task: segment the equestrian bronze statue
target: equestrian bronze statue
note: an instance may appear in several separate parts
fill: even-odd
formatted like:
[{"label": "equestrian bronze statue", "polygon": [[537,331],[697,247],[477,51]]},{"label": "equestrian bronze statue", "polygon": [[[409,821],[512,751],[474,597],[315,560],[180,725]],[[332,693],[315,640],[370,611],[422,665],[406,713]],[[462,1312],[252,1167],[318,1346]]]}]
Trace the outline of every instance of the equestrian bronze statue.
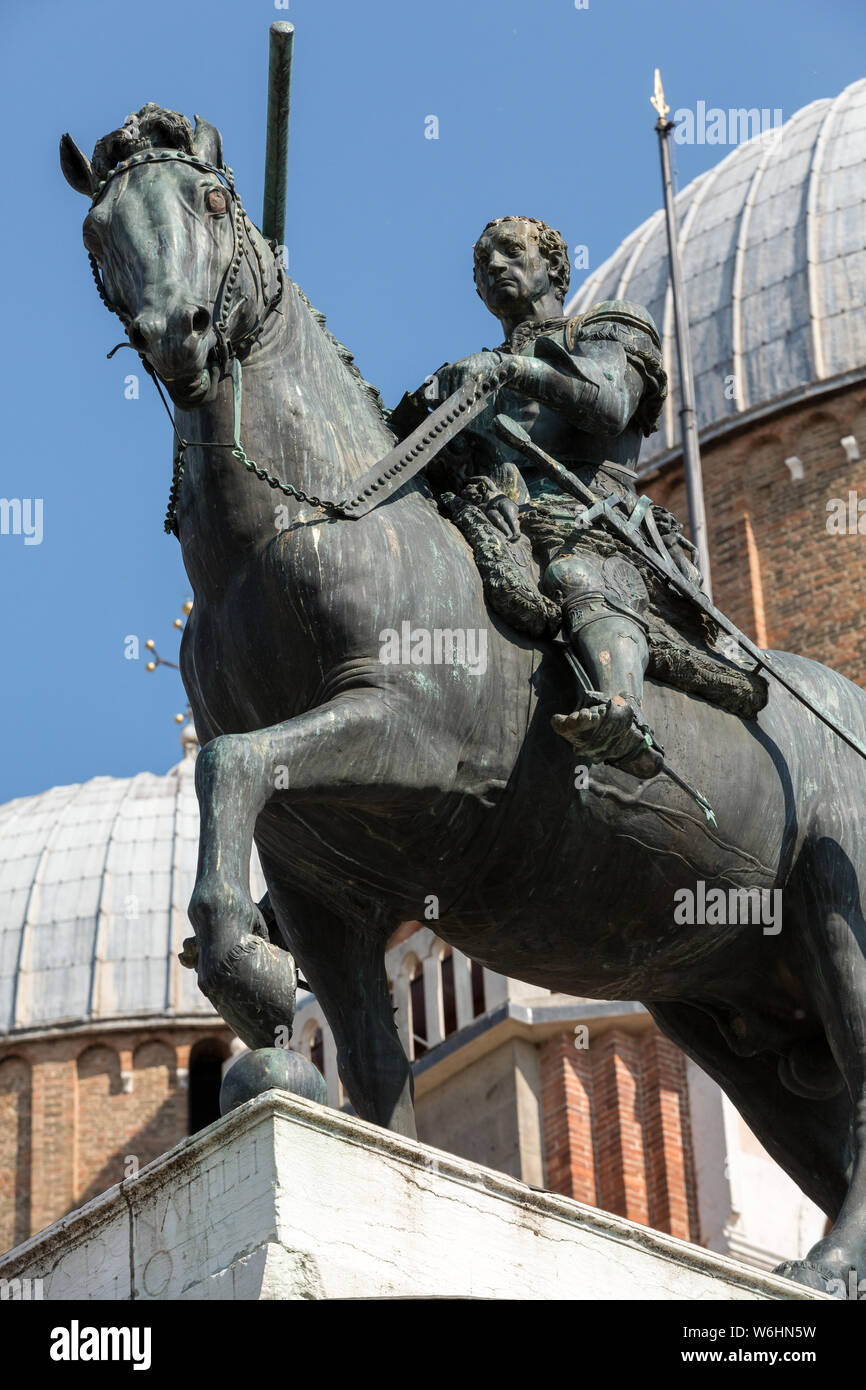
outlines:
[{"label": "equestrian bronze statue", "polygon": [[[562,316],[568,262],[559,236],[531,218],[507,217],[487,225],[475,247],[475,284],[506,334],[500,348],[446,367],[389,413],[245,213],[214,126],[149,104],[97,144],[92,161],[64,136],[62,172],[89,204],[83,236],[100,292],[174,408],[174,465],[167,528],[177,536],[195,599],[180,658],[199,739],[200,859],[190,910],[196,945],[187,952],[203,991],[250,1049],[268,1049],[291,1022],[297,962],[333,1028],[342,1080],[359,1116],[413,1134],[412,1069],[397,1036],[383,960],[389,936],[436,897],[440,937],[489,969],[570,995],[643,1001],[661,1029],[722,1085],[766,1148],[833,1220],[832,1231],[786,1273],[808,1285],[866,1273],[866,934],[858,887],[866,869],[862,816],[866,693],[837,673],[796,655],[727,647],[676,519],[637,494],[639,441],[653,427],[666,388],[656,329],[641,306],[612,301],[574,319]],[[677,907],[689,893],[735,906],[778,890],[784,910],[772,927],[738,910],[690,926]],[[252,902],[248,870],[254,840],[269,888],[266,901]],[[383,633],[413,633],[411,651],[385,653]],[[458,636],[470,634],[484,661],[459,660]],[[429,659],[443,633],[458,659]]]}]

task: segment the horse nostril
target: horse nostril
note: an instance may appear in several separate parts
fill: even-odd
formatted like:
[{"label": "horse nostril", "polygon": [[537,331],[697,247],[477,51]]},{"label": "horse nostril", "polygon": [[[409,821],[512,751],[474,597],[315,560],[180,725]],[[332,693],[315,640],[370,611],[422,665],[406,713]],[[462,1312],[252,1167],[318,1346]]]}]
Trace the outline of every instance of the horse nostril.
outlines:
[{"label": "horse nostril", "polygon": [[134,324],[130,327],[128,336],[133,347],[140,352],[146,351],[148,345],[146,337],[139,326]]},{"label": "horse nostril", "polygon": [[210,324],[210,313],[204,308],[200,308],[195,311],[192,317],[191,325],[194,332],[198,334],[203,334],[208,328]]}]

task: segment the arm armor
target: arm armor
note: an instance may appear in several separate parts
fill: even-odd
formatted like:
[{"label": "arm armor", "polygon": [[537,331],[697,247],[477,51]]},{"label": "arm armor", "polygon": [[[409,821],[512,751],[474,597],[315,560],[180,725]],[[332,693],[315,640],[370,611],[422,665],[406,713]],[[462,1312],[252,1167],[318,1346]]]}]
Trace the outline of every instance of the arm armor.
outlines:
[{"label": "arm armor", "polygon": [[568,375],[536,357],[532,358],[516,355],[509,359],[509,387],[533,398],[570,418],[579,428],[589,430],[600,428],[607,434],[616,436],[624,430],[635,408],[635,403],[624,383],[610,380],[599,364],[586,357],[570,359],[574,375]]}]

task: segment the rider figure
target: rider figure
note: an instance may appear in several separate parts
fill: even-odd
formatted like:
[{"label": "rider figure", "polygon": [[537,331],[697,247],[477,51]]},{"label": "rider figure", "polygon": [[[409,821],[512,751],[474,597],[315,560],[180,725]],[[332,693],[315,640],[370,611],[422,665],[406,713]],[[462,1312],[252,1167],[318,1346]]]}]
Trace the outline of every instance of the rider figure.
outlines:
[{"label": "rider figure", "polygon": [[[648,653],[646,613],[650,599],[636,553],[601,523],[589,528],[579,523],[583,508],[500,439],[492,427],[495,412],[506,412],[548,454],[575,474],[600,499],[617,493],[628,515],[639,501],[634,486],[642,436],[653,433],[667,391],[658,335],[653,319],[641,306],[623,301],[602,302],[580,316],[565,318],[562,312],[570,271],[567,247],[559,233],[537,219],[507,216],[488,223],[474,248],[475,284],[479,296],[501,324],[506,338],[497,353],[521,356],[520,377],[451,447],[449,461],[464,485],[471,479],[489,520],[514,541],[527,533],[542,566],[542,589],[562,606],[562,629],[588,682],[574,713],[554,716],[553,727],[584,757],[606,761],[643,780],[659,772],[664,758],[646,723],[642,700]],[[699,586],[701,577],[693,562],[694,550],[669,512],[654,508],[655,520],[672,558],[686,576]],[[435,375],[440,401],[497,358],[487,350],[449,365]]]}]

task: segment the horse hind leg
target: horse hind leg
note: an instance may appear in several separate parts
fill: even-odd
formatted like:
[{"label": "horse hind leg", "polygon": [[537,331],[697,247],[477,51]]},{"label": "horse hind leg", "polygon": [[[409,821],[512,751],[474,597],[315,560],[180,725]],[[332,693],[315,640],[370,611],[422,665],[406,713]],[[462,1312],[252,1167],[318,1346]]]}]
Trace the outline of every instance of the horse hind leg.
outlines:
[{"label": "horse hind leg", "polygon": [[835,1093],[811,1100],[793,1092],[781,1081],[777,1056],[768,1052],[746,1057],[734,1053],[711,1015],[697,1005],[679,1001],[661,1002],[651,1001],[646,1006],[664,1033],[700,1066],[729,1097],[765,1149],[780,1166],[832,1220],[840,1210],[847,1190],[850,1167],[849,1114],[847,1095]]},{"label": "horse hind leg", "polygon": [[416,1137],[412,1070],[398,1034],[384,964],[384,951],[387,929],[373,922],[363,925],[345,921],[280,880],[278,866],[260,847],[261,862],[269,885],[270,902],[283,935],[297,958],[305,977],[322,1008],[335,1039],[339,1074],[356,1114],[364,1119],[411,1138]]},{"label": "horse hind leg", "polygon": [[[845,1149],[851,1159],[847,1167],[847,1190],[831,1231],[809,1251],[805,1261],[782,1267],[782,1272],[804,1284],[850,1297],[852,1288],[866,1290],[866,921],[850,907],[845,911],[834,909],[823,913],[821,932],[808,934],[807,947],[813,968],[815,1004],[824,1025],[827,1041],[835,1062],[844,1079],[850,1119]],[[848,863],[831,878],[836,893],[844,892],[846,871],[852,872]],[[844,895],[849,904],[857,902],[856,895]],[[834,859],[842,852],[834,845]]]}]

